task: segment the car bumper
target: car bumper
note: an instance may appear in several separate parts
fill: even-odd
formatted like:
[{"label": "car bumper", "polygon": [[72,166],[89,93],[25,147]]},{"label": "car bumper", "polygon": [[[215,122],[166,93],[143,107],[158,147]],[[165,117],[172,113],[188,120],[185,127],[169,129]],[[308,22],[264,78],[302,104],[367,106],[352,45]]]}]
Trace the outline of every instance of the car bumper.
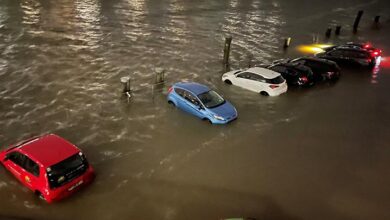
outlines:
[{"label": "car bumper", "polygon": [[91,184],[95,177],[95,173],[93,168],[90,165],[89,167],[85,173],[79,177],[66,184],[65,185],[60,187],[53,190],[50,190],[48,195],[44,195],[48,203],[55,202],[59,201],[68,197],[85,187]]},{"label": "car bumper", "polygon": [[287,92],[288,87],[286,83],[285,85],[275,89],[273,89],[268,92],[269,96],[277,96],[282,94],[286,92]]},{"label": "car bumper", "polygon": [[224,120],[220,120],[213,118],[211,120],[212,123],[215,124],[227,124],[237,119],[238,117],[237,113],[236,115],[228,118]]}]

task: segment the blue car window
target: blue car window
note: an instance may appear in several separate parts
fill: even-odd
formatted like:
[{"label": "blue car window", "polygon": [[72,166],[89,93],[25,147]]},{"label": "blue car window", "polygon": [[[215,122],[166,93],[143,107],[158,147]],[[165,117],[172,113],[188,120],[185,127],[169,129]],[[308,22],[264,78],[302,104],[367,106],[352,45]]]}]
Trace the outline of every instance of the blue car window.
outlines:
[{"label": "blue car window", "polygon": [[191,103],[197,106],[201,105],[200,104],[197,98],[189,92],[188,91],[184,91],[184,98]]},{"label": "blue car window", "polygon": [[225,103],[226,102],[219,94],[214,91],[210,90],[210,91],[203,93],[197,96],[199,97],[199,98],[206,108],[213,108],[221,105]]},{"label": "blue car window", "polygon": [[184,93],[185,91],[184,90],[179,88],[175,88],[174,91],[179,95],[184,98]]}]

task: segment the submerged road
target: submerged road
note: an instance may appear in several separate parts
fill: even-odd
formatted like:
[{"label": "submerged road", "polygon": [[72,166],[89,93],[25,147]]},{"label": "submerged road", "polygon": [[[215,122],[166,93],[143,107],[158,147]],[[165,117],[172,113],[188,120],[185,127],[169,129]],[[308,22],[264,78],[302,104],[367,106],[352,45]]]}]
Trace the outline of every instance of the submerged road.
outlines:
[{"label": "submerged road", "polygon": [[[1,167],[0,172],[0,215],[32,219],[167,219],[178,220],[221,219],[231,217],[251,217],[270,220],[390,220],[390,147],[390,96],[390,27],[389,16],[390,6],[387,0],[362,1],[354,0],[339,1],[237,0],[220,1],[216,0],[64,0],[60,2],[37,0],[0,0],[0,149],[27,137],[48,132],[59,134],[77,145],[84,151],[97,173],[97,179],[91,186],[65,201],[50,206],[41,202]],[[221,82],[222,67],[221,63],[224,38],[228,35],[232,35],[231,68],[242,68],[251,63],[266,63],[278,59],[305,55],[295,48],[300,45],[310,44],[317,34],[322,42],[335,43],[351,41],[369,41],[384,51],[383,62],[372,71],[356,68],[344,68],[341,79],[336,84],[321,84],[309,89],[291,89],[281,97],[265,97]],[[225,126],[211,126],[168,105],[165,98],[167,87],[178,80],[195,81],[206,84],[219,92],[237,107],[239,119]],[[165,89],[152,95],[151,85],[156,67],[162,67],[167,71]],[[120,77],[131,75],[134,94],[130,103],[121,97]],[[326,28],[342,24],[341,36],[324,39]],[[358,10],[365,10],[357,35],[352,34],[352,24]],[[372,29],[372,21],[375,15],[381,15],[381,29]],[[292,46],[286,51],[281,50],[284,37],[292,37]]]}]

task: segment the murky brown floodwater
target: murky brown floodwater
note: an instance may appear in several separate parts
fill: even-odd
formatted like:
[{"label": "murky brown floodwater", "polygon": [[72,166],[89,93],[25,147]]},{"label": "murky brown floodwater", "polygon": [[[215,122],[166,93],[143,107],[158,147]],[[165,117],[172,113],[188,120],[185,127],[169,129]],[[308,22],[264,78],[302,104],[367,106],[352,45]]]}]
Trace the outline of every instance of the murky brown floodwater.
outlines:
[{"label": "murky brown floodwater", "polygon": [[[390,49],[389,0],[304,1],[274,0],[67,0],[60,1],[48,0],[0,0],[0,141],[1,149],[18,140],[38,134],[52,132],[63,136],[79,146],[86,154],[98,173],[98,177],[92,185],[73,197],[57,204],[47,205],[39,201],[4,170],[0,168],[0,215],[36,219],[189,219],[216,219],[244,216],[270,220],[386,220],[390,219],[390,135],[390,57],[386,59]],[[233,68],[246,67],[251,56],[254,62],[266,62],[282,58],[302,55],[293,47],[312,42],[312,36],[318,33],[322,37],[328,25],[343,24],[342,35],[338,38],[330,38],[332,42],[344,42],[353,40],[370,41],[385,51],[385,58],[380,66],[373,72],[357,69],[343,70],[343,77],[334,85],[323,84],[307,90],[292,89],[280,97],[268,98],[234,87],[225,86],[220,80],[223,38],[230,33],[233,37],[231,60]],[[218,90],[238,108],[239,120],[225,126],[210,126],[193,117],[171,108],[166,103],[164,91],[152,97],[151,85],[155,66],[167,69],[167,86],[179,80],[190,80],[204,83]],[[121,96],[120,78],[129,74],[133,77],[134,97],[129,104]],[[351,35],[351,26],[356,12],[361,9],[365,11],[358,36]],[[373,31],[370,26],[373,17],[381,13],[382,29]],[[293,45],[286,53],[281,50],[282,39],[288,36],[293,37]]]}]

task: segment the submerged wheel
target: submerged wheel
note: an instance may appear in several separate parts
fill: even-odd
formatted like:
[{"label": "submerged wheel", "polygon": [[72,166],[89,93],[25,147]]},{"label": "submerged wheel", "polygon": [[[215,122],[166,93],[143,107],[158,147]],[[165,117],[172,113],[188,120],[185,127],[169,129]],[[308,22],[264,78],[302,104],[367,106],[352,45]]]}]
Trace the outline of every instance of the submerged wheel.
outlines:
[{"label": "submerged wheel", "polygon": [[224,82],[229,85],[232,85],[232,82],[229,80],[225,80]]},{"label": "submerged wheel", "polygon": [[168,103],[169,104],[173,106],[174,108],[176,106],[175,103],[169,100]]},{"label": "submerged wheel", "polygon": [[263,91],[261,91],[260,94],[264,96],[269,96],[269,94],[267,92]]},{"label": "submerged wheel", "polygon": [[211,120],[207,118],[203,118],[203,121],[205,121],[209,123],[210,124],[212,124],[212,121]]}]

